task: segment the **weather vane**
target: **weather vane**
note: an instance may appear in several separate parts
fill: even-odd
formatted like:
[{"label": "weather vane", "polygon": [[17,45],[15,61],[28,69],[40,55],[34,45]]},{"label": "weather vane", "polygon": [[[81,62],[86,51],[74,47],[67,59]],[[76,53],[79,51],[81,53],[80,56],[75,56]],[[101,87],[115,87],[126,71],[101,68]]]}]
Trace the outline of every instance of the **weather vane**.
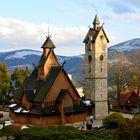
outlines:
[{"label": "weather vane", "polygon": [[50,32],[49,22],[49,18],[48,21],[48,33],[47,37],[51,37]]}]

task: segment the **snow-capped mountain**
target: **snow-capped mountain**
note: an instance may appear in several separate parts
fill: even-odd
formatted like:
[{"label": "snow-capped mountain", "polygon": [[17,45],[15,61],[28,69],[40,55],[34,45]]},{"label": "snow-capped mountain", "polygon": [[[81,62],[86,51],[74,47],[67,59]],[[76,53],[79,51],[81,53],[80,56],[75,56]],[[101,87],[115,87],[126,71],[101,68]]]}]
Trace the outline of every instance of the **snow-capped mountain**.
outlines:
[{"label": "snow-capped mountain", "polygon": [[137,38],[133,39],[117,44],[113,46],[109,47],[108,52],[109,52],[108,54],[109,62],[111,63],[115,63],[121,60],[121,61],[125,61],[125,62],[127,61],[129,63],[133,63],[137,58],[137,60],[140,59],[140,38]]},{"label": "snow-capped mountain", "polygon": [[[33,70],[33,64],[37,65],[41,56],[42,52],[33,50],[29,50],[25,49],[23,50],[19,50],[8,52],[1,52],[0,55],[0,62],[2,62],[6,63],[10,72],[12,72],[13,71],[15,67],[25,67],[27,64],[30,70]],[[108,49],[109,53],[109,62],[114,63],[118,61],[118,59],[123,57],[128,61],[132,62],[139,59],[140,61],[140,38],[136,38],[136,39],[129,40],[118,44],[113,46]],[[84,54],[80,54],[82,55],[74,56],[57,56],[58,60],[62,65],[65,60],[66,62],[64,66],[64,67],[67,72],[68,73],[72,75],[72,77],[76,83],[78,83],[83,84],[84,78]]]},{"label": "snow-capped mountain", "polygon": [[136,38],[134,39],[133,39],[120,43],[113,46],[109,47],[109,52],[118,52],[131,51],[136,49],[140,49],[140,38]]},{"label": "snow-capped mountain", "polygon": [[[22,50],[17,50],[9,52],[1,52],[0,55],[0,62],[3,62],[7,64],[10,74],[16,68],[14,67],[18,67],[25,68],[23,67],[28,66],[31,71],[32,71],[34,67],[33,64],[37,65],[39,61],[42,54],[42,52],[33,50],[24,49]],[[82,65],[84,59],[84,55],[72,56],[62,56],[58,55],[57,58],[60,64],[63,64],[65,62],[64,68],[67,72],[68,73],[73,76],[74,75],[75,75],[74,77],[75,81],[78,80],[78,76],[81,79],[81,78],[82,77],[77,75],[82,72],[83,72],[84,69]]]}]

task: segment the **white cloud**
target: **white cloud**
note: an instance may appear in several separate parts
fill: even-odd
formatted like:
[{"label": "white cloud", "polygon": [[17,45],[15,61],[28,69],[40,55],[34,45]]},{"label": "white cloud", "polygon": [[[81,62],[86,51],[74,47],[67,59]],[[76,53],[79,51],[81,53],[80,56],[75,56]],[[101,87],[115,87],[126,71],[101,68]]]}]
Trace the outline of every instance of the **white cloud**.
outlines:
[{"label": "white cloud", "polygon": [[113,13],[110,12],[106,17],[105,15],[105,18],[113,20],[117,20],[118,24],[120,21],[123,21],[123,23],[126,22],[134,22],[132,23],[139,22],[140,20],[140,14],[138,13],[125,13],[121,14],[121,17],[119,14]]},{"label": "white cloud", "polygon": [[133,13],[134,11],[134,9],[130,6],[132,5],[129,5],[125,0],[125,2],[121,0],[115,0],[117,1],[113,0],[106,0],[107,4],[111,7],[113,12],[118,14],[129,13]]},{"label": "white cloud", "polygon": [[[25,48],[27,49],[31,49],[40,50],[40,48],[44,41],[47,34],[48,29],[48,25],[46,24],[36,24],[15,19],[11,18],[4,18],[0,17],[0,51],[4,51],[8,50]],[[62,54],[64,55],[66,51],[66,55],[71,55],[75,54],[73,51],[76,51],[76,53],[77,54],[84,53],[82,49],[83,45],[82,42],[85,36],[88,29],[87,28],[83,26],[77,27],[68,27],[70,26],[65,27],[59,26],[55,26],[51,25],[50,27],[50,31],[52,36],[52,40],[54,41],[54,45],[55,43],[57,50],[56,48],[57,53]],[[78,50],[77,52],[76,49]]]}]

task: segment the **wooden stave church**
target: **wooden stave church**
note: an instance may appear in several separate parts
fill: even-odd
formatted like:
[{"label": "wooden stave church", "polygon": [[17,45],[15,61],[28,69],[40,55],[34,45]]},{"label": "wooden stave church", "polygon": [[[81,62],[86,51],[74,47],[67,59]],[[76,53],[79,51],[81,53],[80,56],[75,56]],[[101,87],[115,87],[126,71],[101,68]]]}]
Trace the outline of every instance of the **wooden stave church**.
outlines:
[{"label": "wooden stave church", "polygon": [[86,120],[87,112],[87,107],[81,101],[81,99],[78,93],[73,84],[69,78],[63,67],[59,63],[55,55],[54,50],[55,47],[49,35],[41,47],[42,49],[43,47],[43,53],[40,60],[38,65],[33,71],[30,76],[26,78],[22,86],[19,88],[14,97],[14,104],[13,104],[9,106],[10,110],[10,111],[9,115],[14,122],[14,123],[24,125],[22,124],[41,125],[53,125],[70,123],[81,122]]}]

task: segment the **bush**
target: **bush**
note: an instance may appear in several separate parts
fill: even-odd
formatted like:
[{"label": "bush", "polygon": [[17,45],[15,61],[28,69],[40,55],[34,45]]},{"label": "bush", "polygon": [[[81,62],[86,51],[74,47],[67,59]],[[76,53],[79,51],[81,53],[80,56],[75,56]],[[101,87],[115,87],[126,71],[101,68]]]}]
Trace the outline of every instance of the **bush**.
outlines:
[{"label": "bush", "polygon": [[5,105],[9,104],[9,99],[8,98],[2,99],[1,97],[0,101],[0,105]]},{"label": "bush", "polygon": [[8,139],[10,137],[15,137],[19,134],[19,130],[14,127],[15,126],[10,125],[8,126],[7,126],[0,130],[0,135],[1,137],[4,136]]},{"label": "bush", "polygon": [[113,139],[117,140],[121,140],[119,139],[124,140],[139,140],[140,138],[140,115],[135,115],[137,116],[134,116],[132,120],[127,118],[125,119],[124,123],[121,123],[117,129],[115,134],[115,138]]},{"label": "bush", "polygon": [[16,140],[111,140],[113,139],[114,131],[110,130],[106,130],[102,131],[98,130],[90,131],[81,131],[76,128],[72,126],[49,126],[47,127],[32,127],[28,129],[23,129],[15,139]]},{"label": "bush", "polygon": [[130,140],[130,138],[131,138],[133,134],[132,135],[133,124],[132,120],[127,118],[126,118],[124,122],[120,124],[118,128],[116,130],[114,139],[117,140],[121,140],[119,139],[124,140]]},{"label": "bush", "polygon": [[112,113],[112,114],[103,119],[103,125],[105,129],[114,129],[118,128],[119,125],[124,122],[125,119],[124,118],[121,114],[117,113]]}]

